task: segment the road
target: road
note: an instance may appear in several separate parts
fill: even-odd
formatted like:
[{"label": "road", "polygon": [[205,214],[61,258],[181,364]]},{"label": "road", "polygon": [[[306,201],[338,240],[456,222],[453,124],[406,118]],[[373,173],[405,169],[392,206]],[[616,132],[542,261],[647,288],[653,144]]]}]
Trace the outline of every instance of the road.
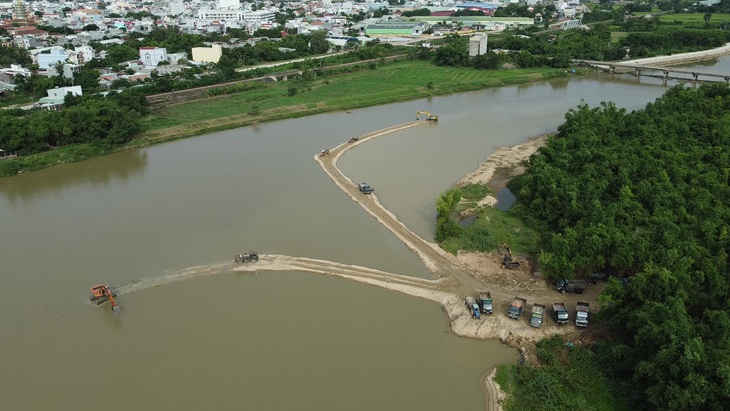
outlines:
[{"label": "road", "polygon": [[372,139],[397,131],[428,123],[424,120],[411,122],[377,131],[360,137],[356,141],[344,143],[330,150],[328,155],[317,154],[315,158],[337,186],[367,212],[393,233],[410,249],[415,252],[437,279],[456,280],[448,282],[453,286],[452,291],[459,293],[473,291],[483,288],[485,284],[470,274],[461,269],[455,257],[441,249],[438,245],[426,241],[407,228],[396,216],[382,206],[375,193],[364,194],[359,191],[355,183],[342,173],[337,166],[337,161],[346,151]]}]

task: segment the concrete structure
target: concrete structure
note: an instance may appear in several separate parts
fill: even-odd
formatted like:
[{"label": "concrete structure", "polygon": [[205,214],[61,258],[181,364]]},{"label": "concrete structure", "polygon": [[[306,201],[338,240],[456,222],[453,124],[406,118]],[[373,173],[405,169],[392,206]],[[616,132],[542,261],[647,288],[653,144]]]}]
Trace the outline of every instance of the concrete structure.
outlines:
[{"label": "concrete structure", "polygon": [[139,49],[140,59],[146,66],[150,66],[154,67],[158,65],[161,61],[168,61],[167,52],[166,48],[148,47],[142,47]]},{"label": "concrete structure", "polygon": [[200,62],[217,63],[222,55],[222,46],[219,44],[214,44],[210,47],[196,47],[192,48],[192,60]]},{"label": "concrete structure", "polygon": [[486,54],[487,50],[488,40],[488,33],[477,33],[469,39],[468,52],[469,57]]}]

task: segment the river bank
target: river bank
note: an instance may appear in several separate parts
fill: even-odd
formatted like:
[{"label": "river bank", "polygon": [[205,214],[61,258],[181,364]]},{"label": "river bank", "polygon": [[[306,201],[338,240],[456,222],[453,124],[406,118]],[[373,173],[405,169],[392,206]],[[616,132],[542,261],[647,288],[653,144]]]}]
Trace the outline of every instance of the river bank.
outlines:
[{"label": "river bank", "polygon": [[[343,111],[464,92],[578,75],[567,71],[547,68],[498,70],[479,70],[439,66],[421,60],[378,64],[376,68],[326,76],[319,76],[313,80],[289,80],[275,83],[268,87],[235,94],[217,96],[191,102],[171,105],[157,110],[142,121],[145,131],[126,144],[110,149],[87,144],[62,147],[49,151],[21,157],[0,163],[0,178],[34,171],[57,165],[77,162],[98,156],[210,133],[281,120],[298,118],[331,112]],[[381,87],[387,82],[389,87]]]}]

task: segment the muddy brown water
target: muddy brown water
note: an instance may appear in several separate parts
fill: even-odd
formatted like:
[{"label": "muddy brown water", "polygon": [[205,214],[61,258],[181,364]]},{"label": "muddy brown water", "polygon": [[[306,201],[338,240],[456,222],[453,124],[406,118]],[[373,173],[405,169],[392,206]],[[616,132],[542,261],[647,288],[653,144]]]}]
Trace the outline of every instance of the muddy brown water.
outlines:
[{"label": "muddy brown water", "polygon": [[[335,187],[312,158],[315,153],[367,132],[413,120],[418,109],[439,115],[438,125],[417,127],[366,143],[341,158],[339,165],[353,181],[366,181],[375,187],[381,202],[419,235],[431,239],[435,214],[432,200],[459,177],[472,170],[496,146],[513,144],[557,127],[566,111],[581,102],[613,101],[637,109],[664,92],[659,81],[608,80],[599,76],[529,84],[272,123],[182,140],[0,180],[0,365],[0,392],[4,409],[364,409],[483,409],[485,400],[480,377],[497,364],[517,361],[517,352],[495,341],[477,341],[452,336],[441,308],[430,302],[339,279],[298,272],[235,274],[227,268],[235,253],[248,250],[331,260],[426,278],[431,276],[414,255]],[[121,297],[122,314],[113,317],[107,308],[87,305],[88,286],[101,282],[117,286],[198,266],[215,274],[141,291]]]}]

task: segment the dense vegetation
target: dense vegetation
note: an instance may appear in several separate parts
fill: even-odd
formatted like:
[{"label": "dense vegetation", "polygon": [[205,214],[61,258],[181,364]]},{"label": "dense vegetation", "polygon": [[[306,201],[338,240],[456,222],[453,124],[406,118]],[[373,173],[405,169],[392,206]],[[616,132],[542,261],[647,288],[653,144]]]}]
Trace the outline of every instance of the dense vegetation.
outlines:
[{"label": "dense vegetation", "polygon": [[533,411],[590,410],[627,410],[632,409],[621,398],[620,387],[612,384],[602,371],[601,365],[593,352],[585,347],[575,345],[570,342],[564,344],[559,335],[541,340],[537,345],[537,355],[540,362],[540,366],[520,365],[508,365],[499,368],[496,379],[502,389],[510,394],[504,406],[506,411],[516,411],[529,410]]},{"label": "dense vegetation", "polygon": [[[0,110],[0,147],[11,152],[16,152],[21,156],[47,151],[58,147],[72,145],[89,145],[94,147],[92,151],[97,155],[129,141],[141,130],[140,119],[142,114],[146,113],[144,96],[137,91],[131,89],[118,94],[112,94],[108,97],[74,97],[69,94],[66,98],[66,107],[61,111],[27,110],[18,109],[8,110]],[[21,170],[23,158],[0,162],[0,173],[6,175]]]},{"label": "dense vegetation", "polygon": [[[455,253],[459,250],[472,251],[491,251],[496,250],[499,244],[508,243],[514,251],[530,253],[538,252],[538,233],[523,224],[519,218],[509,211],[503,212],[491,207],[481,207],[476,203],[490,193],[489,187],[481,184],[471,184],[466,186],[454,188],[442,194],[436,201],[437,216],[436,239],[444,250]],[[466,225],[461,225],[459,220],[463,213],[472,217],[473,221]]]},{"label": "dense vegetation", "polygon": [[614,340],[599,342],[595,348],[599,362],[636,408],[677,410],[696,409],[721,410],[730,408],[730,310],[730,272],[727,259],[730,248],[730,86],[715,84],[693,89],[677,86],[641,111],[627,112],[607,102],[594,109],[584,105],[568,112],[558,134],[531,159],[528,171],[511,187],[518,198],[517,211],[542,233],[543,249],[539,256],[541,270],[553,276],[579,276],[598,269],[632,278],[627,287],[612,281],[602,295],[602,316],[614,329]]}]

